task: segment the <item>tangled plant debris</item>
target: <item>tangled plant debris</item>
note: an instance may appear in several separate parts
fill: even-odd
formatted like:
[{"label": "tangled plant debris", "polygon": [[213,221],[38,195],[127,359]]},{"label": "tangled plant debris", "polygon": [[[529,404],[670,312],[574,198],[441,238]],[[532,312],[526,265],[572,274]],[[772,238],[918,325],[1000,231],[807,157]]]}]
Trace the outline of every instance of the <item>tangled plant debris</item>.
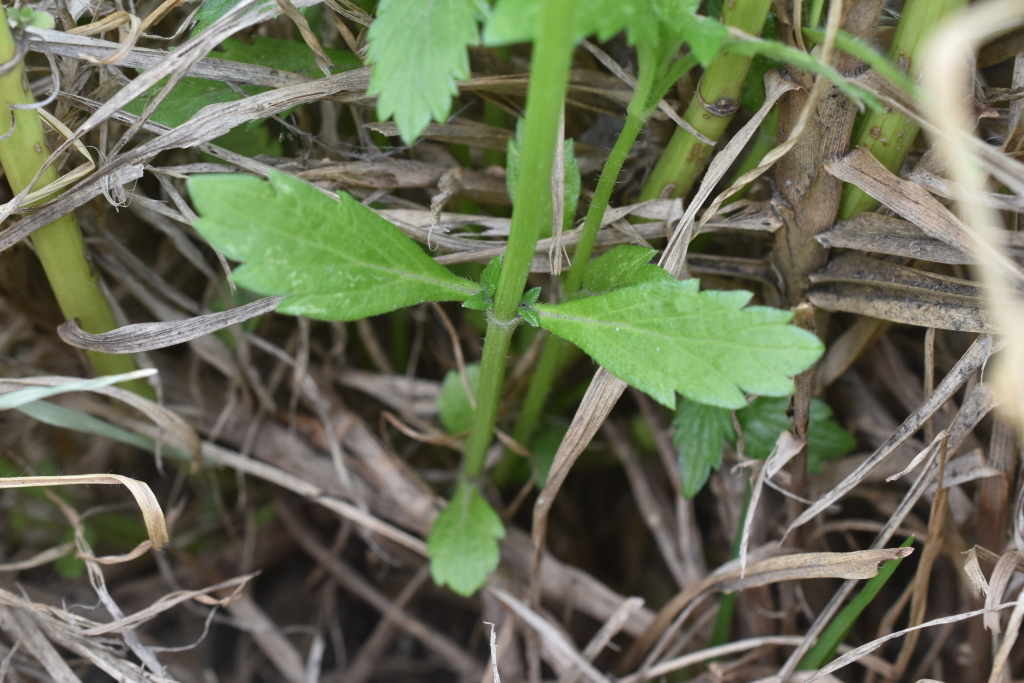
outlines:
[{"label": "tangled plant debris", "polygon": [[35,4],[5,8],[0,26],[0,220],[0,680],[307,681],[443,680],[1004,681],[1022,677],[1024,498],[1021,475],[1024,243],[1015,236],[1024,201],[1024,13],[1016,0],[704,0],[203,0]]}]

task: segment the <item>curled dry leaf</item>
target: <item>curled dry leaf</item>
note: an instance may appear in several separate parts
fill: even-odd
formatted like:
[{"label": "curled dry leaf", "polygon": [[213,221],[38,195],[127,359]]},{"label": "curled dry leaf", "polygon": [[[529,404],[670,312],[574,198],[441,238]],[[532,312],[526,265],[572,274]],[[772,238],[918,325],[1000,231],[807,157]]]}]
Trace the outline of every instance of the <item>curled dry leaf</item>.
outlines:
[{"label": "curled dry leaf", "polygon": [[170,541],[163,512],[160,505],[152,491],[146,483],[120,475],[112,474],[91,474],[87,475],[37,476],[0,478],[0,489],[87,484],[124,485],[134,496],[140,508],[153,548],[159,550]]},{"label": "curled dry leaf", "polygon": [[102,334],[90,334],[81,329],[76,321],[67,321],[58,328],[58,333],[62,340],[75,347],[98,352],[117,354],[136,353],[158,349],[190,341],[230,326],[273,311],[285,297],[267,297],[251,303],[224,311],[181,320],[155,323],[143,323],[127,325]]}]

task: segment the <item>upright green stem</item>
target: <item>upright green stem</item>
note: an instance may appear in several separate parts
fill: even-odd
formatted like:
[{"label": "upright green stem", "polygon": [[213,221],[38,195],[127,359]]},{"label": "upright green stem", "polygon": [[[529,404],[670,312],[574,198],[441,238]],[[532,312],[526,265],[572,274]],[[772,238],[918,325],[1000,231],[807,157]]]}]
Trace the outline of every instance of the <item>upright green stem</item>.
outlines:
[{"label": "upright green stem", "polygon": [[[906,0],[893,40],[889,56],[899,66],[905,69],[909,76],[915,79],[921,70],[920,58],[922,48],[940,22],[954,12],[961,10],[966,5],[966,0]],[[888,113],[871,111],[865,114],[854,133],[851,148],[867,147],[880,162],[893,173],[898,173],[920,130],[912,120],[897,112]],[[840,205],[839,218],[846,219],[858,213],[875,210],[879,203],[856,186],[845,184]]]},{"label": "upright green stem", "polygon": [[[652,111],[650,107],[653,84],[658,75],[642,68],[639,81],[629,104],[625,124],[605,163],[586,216],[579,241],[574,251],[570,268],[563,284],[563,294],[568,297],[578,292],[581,288],[583,272],[590,258],[603,217],[622,167]],[[545,342],[511,436],[521,444],[529,440],[541,416],[556,375],[560,356],[567,343],[551,334]],[[646,58],[641,64],[651,64]],[[506,470],[502,468],[498,473],[504,474]]]},{"label": "upright green stem", "polygon": [[[85,256],[84,242],[74,214],[69,213],[35,232],[31,238],[65,319],[79,318],[82,329],[91,333],[107,332],[117,326],[111,309]],[[32,180],[50,154],[39,114],[31,109],[14,109],[15,130],[11,131],[11,105],[32,105],[34,101],[25,76],[23,64],[18,64],[7,74],[0,77],[0,136],[10,132],[10,136],[0,142],[0,160],[12,190],[16,194],[22,191]],[[93,368],[100,375],[125,373],[137,369],[131,355],[115,355],[87,352]],[[8,25],[5,11],[0,7],[0,63],[7,63],[15,57],[15,42]],[[34,188],[43,188],[58,179],[56,166],[51,165],[43,173]],[[141,393],[151,393],[144,380],[137,380],[129,387]],[[41,203],[50,198],[44,198],[27,206]]]},{"label": "upright green stem", "polygon": [[527,97],[527,106],[518,195],[524,199],[514,207],[508,243],[488,325],[482,358],[480,383],[472,433],[467,441],[463,465],[463,477],[475,480],[482,472],[487,448],[491,442],[505,370],[506,360],[519,306],[541,226],[551,220],[550,181],[561,113],[564,103],[574,43],[573,38],[577,0],[549,0],[543,4],[539,30],[534,45]]},{"label": "upright green stem", "polygon": [[[650,115],[650,111],[635,111],[631,102],[624,127],[606,161],[586,216],[579,240],[573,254],[571,266],[563,286],[565,296],[571,296],[581,289],[583,273],[590,258],[603,218],[620,171],[634,143]],[[639,86],[633,97],[633,102],[647,97],[647,93],[641,93]]]},{"label": "upright green stem", "polygon": [[[739,105],[742,90],[752,58],[744,55],[725,53],[715,58],[704,72],[697,89],[682,118],[708,139],[717,142],[725,131]],[[656,165],[640,197],[642,201],[659,198],[664,194],[674,197],[684,196],[703,172],[710,158],[713,147],[703,143],[686,130],[677,127],[668,146]],[[723,8],[723,22],[757,36],[762,31],[772,0],[733,0]]]}]

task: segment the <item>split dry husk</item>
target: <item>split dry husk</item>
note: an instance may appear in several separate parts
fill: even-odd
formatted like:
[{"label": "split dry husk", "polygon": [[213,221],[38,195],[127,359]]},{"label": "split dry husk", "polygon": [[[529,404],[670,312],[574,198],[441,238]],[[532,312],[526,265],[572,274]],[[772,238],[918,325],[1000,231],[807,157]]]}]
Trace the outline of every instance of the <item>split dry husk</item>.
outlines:
[{"label": "split dry husk", "polygon": [[[226,260],[195,235],[184,180],[208,172],[288,173],[328,195],[347,190],[453,268],[485,263],[504,252],[510,226],[505,178],[490,153],[505,150],[526,95],[528,53],[472,49],[474,76],[459,86],[462,109],[446,123],[429,125],[415,147],[378,148],[371,133],[397,140],[393,123],[375,123],[368,66],[321,78],[207,56],[228,37],[301,37],[326,75],[327,47],[364,51],[369,14],[349,0],[244,0],[196,37],[186,38],[194,6],[170,0],[125,7],[105,1],[86,17],[84,3],[56,3],[78,29],[28,29],[29,66],[58,59],[61,87],[50,115],[61,194],[42,207],[24,210],[34,196],[5,196],[0,209],[0,393],[67,384],[87,371],[68,347],[133,353],[158,372],[159,403],[111,386],[53,397],[49,404],[0,414],[0,466],[12,477],[0,480],[0,680],[90,681],[100,672],[124,681],[284,680],[290,683],[457,680],[647,681],[684,671],[703,680],[1001,681],[1024,677],[1024,649],[1016,645],[1024,615],[1024,494],[1018,465],[1024,421],[1023,241],[1016,229],[1024,208],[1024,19],[1019,0],[979,2],[943,28],[926,62],[920,101],[836,49],[841,26],[879,45],[892,31],[880,0],[831,1],[820,56],[926,133],[900,174],[890,173],[865,150],[846,149],[857,108],[828,82],[784,67],[767,71],[765,105],[732,128],[688,200],[633,201],[694,88],[688,76],[669,94],[627,162],[596,242],[599,252],[621,243],[654,245],[662,266],[677,277],[701,277],[704,287],[752,289],[759,303],[792,308],[828,342],[823,360],[798,380],[791,425],[763,464],[745,459],[743,437],[695,501],[682,498],[669,414],[615,377],[584,359],[565,368],[547,428],[568,428],[542,486],[485,490],[509,524],[500,567],[476,598],[458,600],[429,581],[425,537],[454,479],[460,439],[440,431],[436,407],[443,376],[480,358],[479,332],[458,306],[426,306],[345,326],[270,315],[280,299],[235,298]],[[59,319],[22,240],[68,211],[77,211],[122,327],[92,336]],[[618,40],[577,52],[563,121],[589,188],[611,142],[604,124],[622,116],[632,93],[631,52]],[[270,90],[205,108],[174,129],[123,108],[166,77],[170,88],[184,76]],[[909,556],[821,671],[795,671],[817,638],[882,561]],[[825,400],[861,448],[807,476],[807,416],[812,396]],[[531,455],[507,437],[541,347],[539,337],[513,357],[492,464],[506,448]],[[581,237],[577,227],[537,242],[531,285],[547,285]],[[726,180],[774,108],[785,123],[778,145],[740,179]],[[254,122],[284,156],[244,156],[224,134]],[[842,183],[854,184],[883,204],[879,211],[836,221]],[[713,623],[727,593],[737,597],[729,640],[712,642]],[[790,31],[789,2],[773,2],[780,31]],[[143,517],[105,485],[128,486]],[[54,82],[34,67],[28,76],[38,94]],[[484,101],[508,121],[481,120]],[[916,548],[895,547],[912,532]]]}]

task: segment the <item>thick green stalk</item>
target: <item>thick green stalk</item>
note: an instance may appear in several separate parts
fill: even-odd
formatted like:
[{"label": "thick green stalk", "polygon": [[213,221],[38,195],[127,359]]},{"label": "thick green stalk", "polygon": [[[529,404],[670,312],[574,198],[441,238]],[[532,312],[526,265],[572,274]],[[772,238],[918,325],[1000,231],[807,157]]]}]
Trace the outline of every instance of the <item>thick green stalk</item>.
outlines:
[{"label": "thick green stalk", "polygon": [[[717,142],[725,131],[739,105],[741,92],[753,57],[743,55],[724,53],[715,58],[704,72],[697,89],[682,118],[708,139]],[[713,147],[703,143],[686,130],[677,128],[641,194],[641,201],[658,198],[662,196],[680,197],[686,194],[703,172],[710,158]],[[724,23],[755,35],[762,31],[772,0],[734,0],[724,6],[723,13]]]},{"label": "thick green stalk", "polygon": [[472,432],[467,442],[463,465],[463,477],[475,480],[482,472],[487,448],[491,443],[504,376],[507,355],[518,310],[541,227],[551,220],[550,181],[560,118],[564,102],[574,43],[573,38],[577,0],[550,0],[543,4],[540,27],[534,44],[527,98],[527,106],[518,195],[524,199],[514,207],[508,243],[489,319],[481,364],[481,377]]},{"label": "thick green stalk", "polygon": [[[939,23],[952,13],[960,10],[966,5],[966,0],[907,0],[894,36],[889,55],[891,59],[912,78],[916,78],[921,70],[920,58],[921,51]],[[870,111],[863,116],[853,136],[851,148],[867,147],[880,162],[893,173],[898,173],[920,130],[912,120],[897,112],[889,113]],[[873,211],[879,203],[854,185],[844,185],[838,218],[846,219],[860,212]]]},{"label": "thick green stalk", "polygon": [[[117,325],[111,309],[85,256],[84,242],[74,214],[69,213],[35,232],[31,239],[64,316],[68,320],[77,318],[85,332],[100,333],[114,329]],[[44,135],[40,115],[32,109],[15,109],[14,114],[15,126],[9,137],[0,142],[0,160],[12,190],[16,194],[22,191],[32,180],[50,154]],[[34,101],[21,63],[0,78],[0,135],[7,134],[11,126],[10,110],[11,105],[32,105]],[[100,375],[125,373],[137,369],[131,355],[115,355],[87,352],[93,368]],[[0,63],[7,63],[15,57],[15,42],[8,25],[5,11],[0,7]],[[58,179],[56,166],[51,165],[43,173],[34,188],[43,188]],[[128,387],[140,393],[152,393],[144,380],[136,380]],[[50,198],[45,198],[26,205],[40,204]]]},{"label": "thick green stalk", "polygon": [[[563,285],[563,294],[570,297],[581,289],[583,272],[590,258],[603,217],[622,167],[641,130],[652,113],[650,102],[655,73],[641,73],[641,77],[627,110],[626,122],[605,163],[586,216],[579,240],[573,254],[572,263]],[[511,436],[520,443],[528,441],[538,423],[555,378],[561,354],[566,342],[551,334],[545,342]],[[644,64],[650,64],[650,60],[644,59]]]}]

